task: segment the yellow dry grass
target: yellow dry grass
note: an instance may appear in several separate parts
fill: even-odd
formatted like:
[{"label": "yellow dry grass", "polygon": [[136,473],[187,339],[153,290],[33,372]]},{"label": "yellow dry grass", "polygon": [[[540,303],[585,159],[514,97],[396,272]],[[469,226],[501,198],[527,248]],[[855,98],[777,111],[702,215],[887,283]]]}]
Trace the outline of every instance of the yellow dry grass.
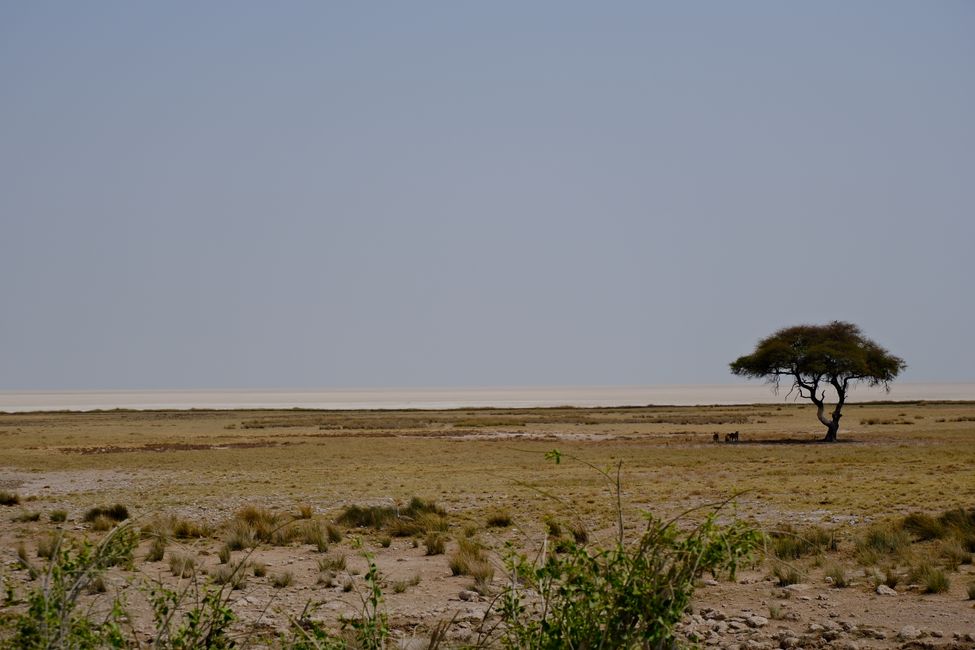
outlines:
[{"label": "yellow dry grass", "polygon": [[[555,448],[606,469],[622,461],[627,506],[665,514],[738,494],[739,513],[764,520],[797,513],[864,517],[941,510],[975,501],[975,403],[855,403],[846,408],[838,445],[815,444],[824,431],[806,404],[602,409],[486,409],[435,411],[192,411],[0,414],[0,456],[5,469],[43,474],[46,486],[29,486],[36,498],[88,505],[94,496],[126,504],[142,513],[203,503],[229,511],[246,502],[264,500],[283,509],[303,502],[325,510],[351,503],[407,501],[413,494],[434,499],[452,511],[478,516],[501,501],[517,515],[559,510],[555,495],[580,513],[608,526],[605,482],[590,467],[570,462],[556,466],[544,459],[544,452]],[[107,472],[126,479],[87,486],[84,472]],[[711,436],[738,430],[740,444],[713,443]]]}]

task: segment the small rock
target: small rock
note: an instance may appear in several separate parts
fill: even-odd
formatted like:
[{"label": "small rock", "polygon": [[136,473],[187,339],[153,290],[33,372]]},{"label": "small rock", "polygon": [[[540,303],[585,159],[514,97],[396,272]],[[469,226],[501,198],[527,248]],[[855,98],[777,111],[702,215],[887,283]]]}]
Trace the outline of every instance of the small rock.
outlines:
[{"label": "small rock", "polygon": [[944,637],[944,633],[942,631],[936,630],[932,630],[928,633],[933,637],[938,638],[942,638]]},{"label": "small rock", "polygon": [[876,589],[876,594],[884,596],[896,596],[897,592],[892,588],[884,584],[879,584]]},{"label": "small rock", "polygon": [[922,633],[919,629],[910,625],[908,625],[901,628],[898,634],[898,639],[906,641],[915,640],[921,637]]},{"label": "small rock", "polygon": [[831,647],[836,650],[859,650],[859,647],[857,643],[851,640],[839,640],[832,643]]},{"label": "small rock", "polygon": [[720,583],[718,581],[712,578],[708,578],[703,580],[703,585],[711,587],[716,586]]},{"label": "small rock", "polygon": [[746,622],[749,627],[756,628],[760,628],[766,626],[768,623],[768,618],[758,615],[752,615],[747,618]]},{"label": "small rock", "polygon": [[461,600],[475,602],[479,600],[479,595],[477,592],[469,590],[463,590],[459,592],[458,596]]}]

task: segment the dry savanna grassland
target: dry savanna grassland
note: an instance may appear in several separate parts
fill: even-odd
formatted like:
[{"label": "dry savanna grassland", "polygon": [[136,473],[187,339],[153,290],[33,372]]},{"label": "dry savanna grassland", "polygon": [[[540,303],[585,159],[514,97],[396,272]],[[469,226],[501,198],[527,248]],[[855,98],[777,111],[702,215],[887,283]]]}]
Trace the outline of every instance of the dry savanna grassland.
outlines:
[{"label": "dry savanna grassland", "polygon": [[[690,606],[675,630],[684,643],[715,647],[973,648],[975,631],[975,403],[941,402],[848,404],[837,444],[818,443],[824,432],[808,404],[786,403],[742,406],[361,411],[125,411],[0,414],[0,575],[3,581],[0,644],[12,644],[18,623],[50,576],[52,559],[80,552],[83,539],[95,544],[121,529],[134,535],[132,557],[96,567],[77,595],[76,611],[102,621],[116,600],[125,606],[121,633],[128,645],[160,643],[162,624],[152,613],[161,592],[173,594],[174,611],[190,610],[212,592],[228,613],[231,638],[240,646],[323,647],[321,630],[366,646],[369,637],[389,647],[491,645],[499,642],[498,599],[513,579],[504,559],[520,551],[532,562],[570,547],[605,548],[617,541],[621,519],[626,541],[639,539],[648,512],[664,519],[684,514],[678,526],[691,528],[719,504],[718,523],[742,521],[761,533],[761,541],[732,579],[723,572],[699,576]],[[740,442],[723,442],[726,434],[738,431]]]}]

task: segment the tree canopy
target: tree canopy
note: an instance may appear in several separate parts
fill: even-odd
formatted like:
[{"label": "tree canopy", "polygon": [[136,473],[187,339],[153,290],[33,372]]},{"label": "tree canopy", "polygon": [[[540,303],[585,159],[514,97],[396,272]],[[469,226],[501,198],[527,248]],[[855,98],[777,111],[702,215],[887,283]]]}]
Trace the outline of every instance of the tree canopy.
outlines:
[{"label": "tree canopy", "polygon": [[[790,394],[793,390],[816,405],[818,418],[827,428],[826,441],[835,441],[842,407],[845,402],[848,389],[857,381],[873,386],[881,385],[889,391],[889,385],[906,366],[905,362],[865,336],[857,325],[841,321],[834,321],[825,325],[800,325],[784,328],[761,340],[752,353],[738,358],[730,364],[731,372],[736,375],[753,378],[764,378],[778,389],[784,376],[791,383]],[[838,400],[830,419],[825,416],[826,389],[831,386],[836,391]]]}]

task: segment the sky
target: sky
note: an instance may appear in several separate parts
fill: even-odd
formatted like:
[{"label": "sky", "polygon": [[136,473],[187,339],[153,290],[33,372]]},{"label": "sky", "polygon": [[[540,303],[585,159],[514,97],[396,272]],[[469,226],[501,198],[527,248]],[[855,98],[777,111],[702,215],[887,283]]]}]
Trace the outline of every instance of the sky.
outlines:
[{"label": "sky", "polygon": [[963,1],[773,2],[349,2],[6,2],[0,10],[0,390],[694,384],[733,382],[727,364],[777,328],[847,319],[908,363],[903,381],[975,381],[975,3]]}]

